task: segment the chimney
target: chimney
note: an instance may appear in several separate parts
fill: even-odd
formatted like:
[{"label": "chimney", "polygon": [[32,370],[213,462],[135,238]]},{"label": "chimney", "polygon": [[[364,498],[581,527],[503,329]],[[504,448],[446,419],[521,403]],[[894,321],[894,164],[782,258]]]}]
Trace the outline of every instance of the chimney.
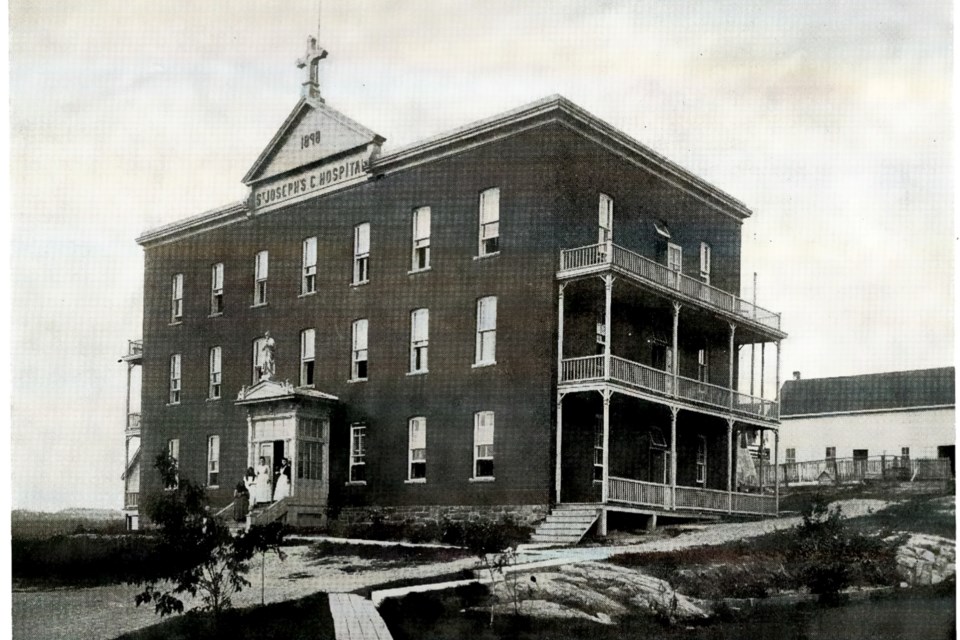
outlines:
[{"label": "chimney", "polygon": [[793,371],[793,379],[799,381],[801,378],[801,372],[799,371]]}]

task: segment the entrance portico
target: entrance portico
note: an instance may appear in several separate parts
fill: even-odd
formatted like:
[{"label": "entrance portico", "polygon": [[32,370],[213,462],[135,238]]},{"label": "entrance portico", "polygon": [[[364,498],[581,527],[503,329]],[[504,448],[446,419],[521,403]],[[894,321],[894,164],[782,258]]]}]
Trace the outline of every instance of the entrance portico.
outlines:
[{"label": "entrance portico", "polygon": [[287,524],[320,525],[324,523],[329,490],[329,458],[330,424],[333,405],[338,401],[337,397],[308,388],[296,388],[288,382],[261,380],[258,384],[242,388],[235,403],[246,407],[248,428],[247,451],[248,466],[255,467],[259,458],[263,456],[268,467],[274,470],[274,480],[279,471],[281,458],[286,458],[291,461],[290,495],[271,507],[272,519],[279,519],[286,515]]}]

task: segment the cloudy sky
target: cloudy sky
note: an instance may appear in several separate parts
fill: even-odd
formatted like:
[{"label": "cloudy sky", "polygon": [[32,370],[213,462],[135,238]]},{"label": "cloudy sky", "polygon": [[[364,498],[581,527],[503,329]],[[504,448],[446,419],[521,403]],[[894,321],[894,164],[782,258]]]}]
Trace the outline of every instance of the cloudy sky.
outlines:
[{"label": "cloudy sky", "polygon": [[[320,43],[331,52],[321,74],[327,102],[387,138],[385,151],[558,92],[743,201],[756,213],[743,227],[743,292],[749,298],[753,271],[758,272],[758,303],[782,313],[786,331],[782,370],[817,377],[948,365],[953,363],[953,220],[951,98],[951,7],[949,2],[809,1],[482,0],[324,1]],[[317,23],[317,0],[166,0],[12,0],[10,7],[13,399],[12,436],[13,507],[44,509],[81,506],[121,506],[125,369],[116,360],[142,329],[142,251],[133,241],[141,231],[245,197],[241,178],[299,98],[300,73],[293,65]]]}]

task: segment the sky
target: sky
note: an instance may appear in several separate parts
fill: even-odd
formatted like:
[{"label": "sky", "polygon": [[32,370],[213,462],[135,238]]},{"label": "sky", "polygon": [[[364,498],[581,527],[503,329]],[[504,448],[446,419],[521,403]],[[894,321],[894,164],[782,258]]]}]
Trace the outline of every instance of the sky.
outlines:
[{"label": "sky", "polygon": [[[952,365],[954,352],[952,66],[952,9],[949,2],[837,1],[457,0],[325,0],[320,17],[320,42],[331,54],[322,64],[321,85],[327,103],[385,137],[384,151],[559,93],[747,204],[755,214],[743,226],[742,295],[752,297],[752,273],[757,272],[757,303],[783,314],[782,372],[819,377]],[[246,197],[241,179],[299,99],[301,72],[294,66],[318,24],[318,0],[166,0],[11,0],[9,17],[12,405],[11,444],[13,508],[121,507],[123,444],[126,339],[141,336],[143,256],[134,240],[142,231]]]}]

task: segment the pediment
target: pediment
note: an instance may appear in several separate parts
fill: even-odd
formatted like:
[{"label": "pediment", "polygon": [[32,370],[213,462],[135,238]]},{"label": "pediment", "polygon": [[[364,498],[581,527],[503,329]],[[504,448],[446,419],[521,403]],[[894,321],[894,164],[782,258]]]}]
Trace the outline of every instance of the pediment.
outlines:
[{"label": "pediment", "polygon": [[236,399],[236,404],[248,404],[267,403],[300,398],[334,402],[338,400],[336,396],[318,391],[314,389],[295,387],[288,381],[262,380],[253,385],[242,387]]},{"label": "pediment", "polygon": [[302,98],[242,180],[245,185],[253,185],[299,169],[315,165],[373,145],[378,147],[385,139],[336,110],[315,99]]}]

